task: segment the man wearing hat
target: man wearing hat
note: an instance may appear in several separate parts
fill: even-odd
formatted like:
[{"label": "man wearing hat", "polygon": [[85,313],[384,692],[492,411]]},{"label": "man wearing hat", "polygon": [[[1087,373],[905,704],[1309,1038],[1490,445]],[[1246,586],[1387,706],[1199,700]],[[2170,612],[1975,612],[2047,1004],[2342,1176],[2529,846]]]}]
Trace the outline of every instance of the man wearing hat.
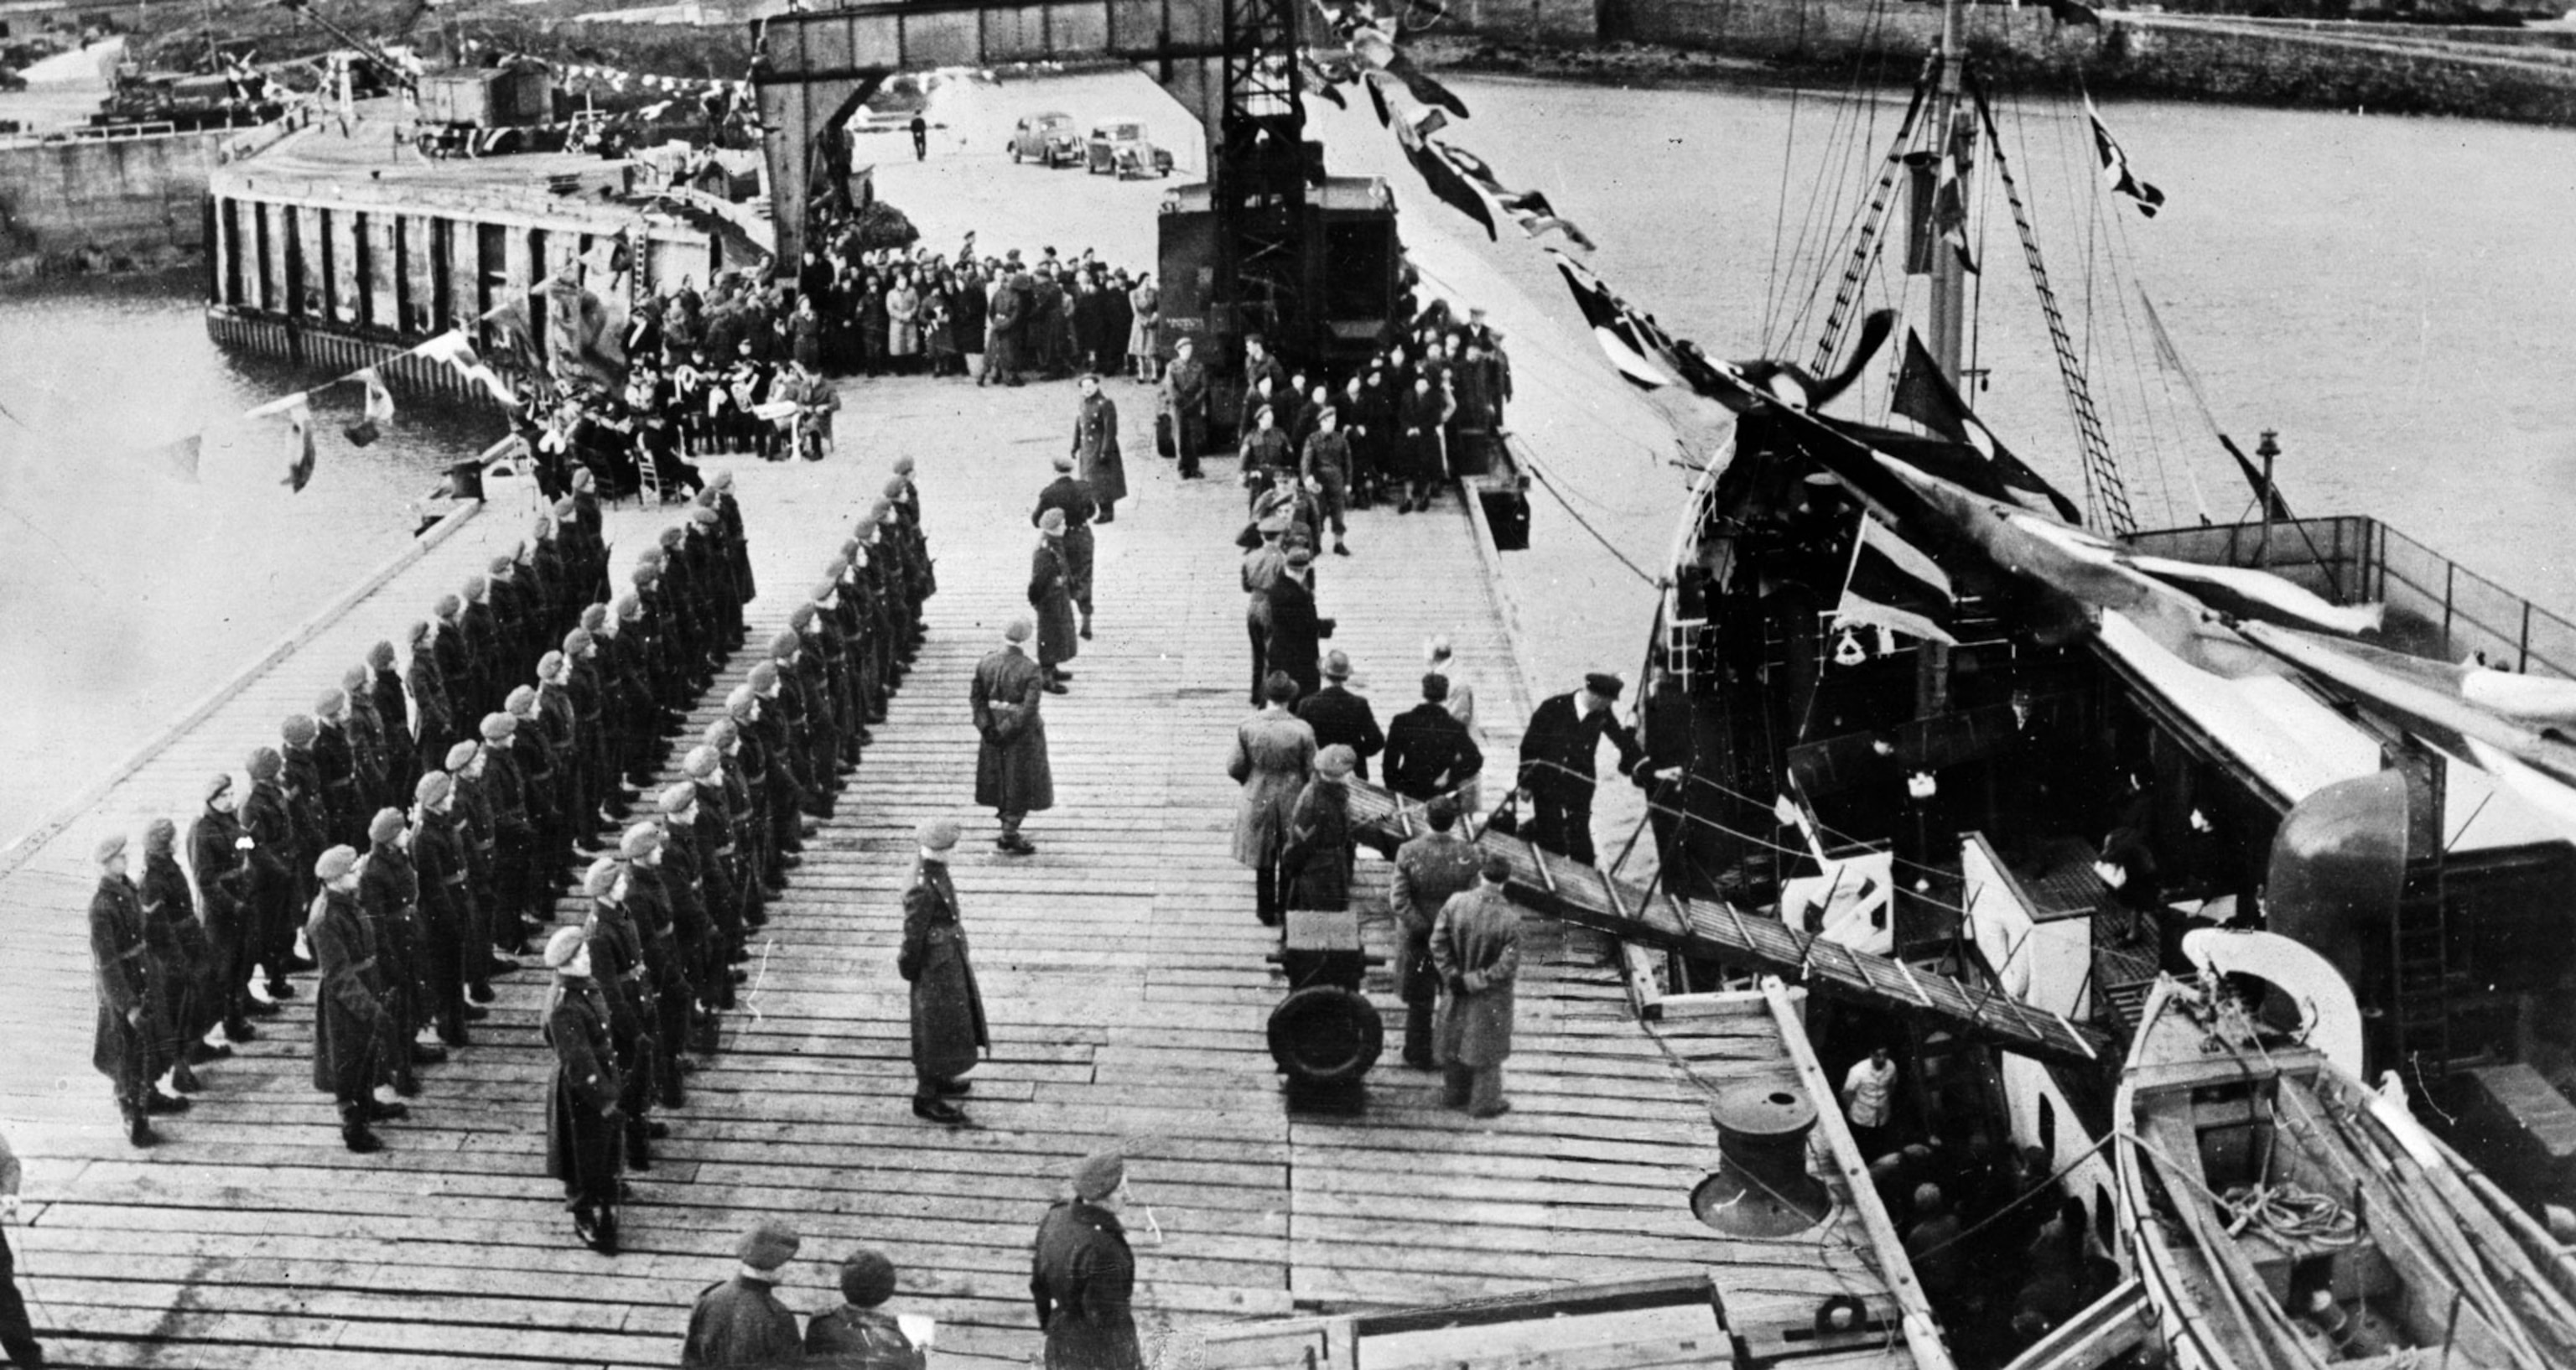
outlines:
[{"label": "man wearing hat", "polygon": [[1251,650],[1251,705],[1258,709],[1263,703],[1263,683],[1268,675],[1269,591],[1285,573],[1287,550],[1283,542],[1290,525],[1285,511],[1257,520],[1258,543],[1244,555],[1239,578],[1247,597],[1246,623]]},{"label": "man wearing hat", "polygon": [[[482,952],[473,935],[472,901],[464,842],[454,815],[454,781],[444,772],[434,771],[421,777],[414,787],[411,852],[420,902],[417,1017],[435,1023],[440,1040],[450,1046],[466,1046],[470,1040],[466,1024],[487,1017],[489,1010],[466,1001],[465,986],[470,971],[480,974]],[[469,948],[475,961],[468,965]]]},{"label": "man wearing hat", "polygon": [[581,885],[593,908],[585,926],[596,977],[608,1009],[611,1037],[621,1072],[627,1167],[639,1171],[651,1169],[648,1142],[667,1134],[667,1126],[649,1117],[656,1090],[658,1054],[655,1032],[657,1008],[645,959],[643,934],[626,906],[628,871],[616,858],[604,857],[591,863]]},{"label": "man wearing hat", "polygon": [[[318,723],[310,714],[287,715],[280,728],[282,768],[279,779],[293,822],[293,869],[297,877],[297,908],[307,908],[319,887],[312,877],[312,863],[334,842],[328,813],[323,800],[321,779],[314,748],[319,735]],[[295,922],[294,970],[310,969],[300,921]]]},{"label": "man wearing hat", "polygon": [[1030,855],[1037,849],[1020,832],[1025,815],[1053,807],[1051,764],[1040,702],[1046,682],[1042,671],[1023,651],[1033,629],[1029,619],[1020,616],[1005,627],[1002,643],[979,662],[970,685],[970,712],[979,736],[975,801],[995,808],[1002,828],[995,847],[1004,855]]},{"label": "man wearing hat", "polygon": [[446,702],[452,710],[460,736],[470,733],[472,719],[479,717],[481,688],[478,662],[472,643],[463,626],[464,600],[457,594],[443,594],[433,603],[432,616],[434,631],[431,643]]},{"label": "man wearing hat", "polygon": [[1440,674],[1430,672],[1422,678],[1422,702],[1389,721],[1385,754],[1385,783],[1391,791],[1424,802],[1443,795],[1457,798],[1462,809],[1467,807],[1484,758],[1471,733],[1447,708],[1448,680]]},{"label": "man wearing hat", "polygon": [[387,736],[378,711],[371,668],[363,662],[349,666],[343,673],[340,692],[345,701],[345,716],[342,726],[349,743],[353,765],[358,779],[358,799],[362,808],[369,811],[395,801],[390,797]]},{"label": "man wearing hat", "polygon": [[532,822],[524,776],[514,756],[518,717],[504,711],[485,714],[479,728],[483,743],[480,753],[482,792],[492,820],[495,905],[489,912],[489,939],[494,950],[515,950],[529,935],[527,915],[536,896],[537,832]]},{"label": "man wearing hat", "polygon": [[1644,753],[1632,730],[1612,717],[1612,707],[1624,685],[1614,673],[1589,673],[1582,689],[1546,699],[1534,712],[1520,744],[1518,786],[1531,800],[1534,812],[1533,843],[1588,865],[1596,861],[1591,829],[1597,747],[1605,734],[1617,749],[1619,774],[1630,775]]},{"label": "man wearing hat", "polygon": [[1099,503],[1098,523],[1114,522],[1116,502],[1127,494],[1119,437],[1118,414],[1114,402],[1102,392],[1097,374],[1084,374],[1078,382],[1080,393],[1072,449],[1081,480],[1088,485]]},{"label": "man wearing hat", "polygon": [[458,739],[451,693],[437,643],[444,631],[435,619],[415,621],[408,632],[409,654],[405,679],[416,716],[417,768],[424,772],[440,768],[446,751]]},{"label": "man wearing hat", "polygon": [[1315,692],[1320,686],[1320,640],[1332,636],[1336,621],[1319,615],[1313,590],[1311,568],[1314,554],[1310,547],[1298,544],[1287,551],[1285,569],[1271,585],[1268,597],[1269,638],[1265,657],[1270,671],[1286,674],[1298,684],[1298,699]]},{"label": "man wearing hat", "polygon": [[202,1089],[192,1066],[214,1058],[214,1050],[203,1040],[221,1019],[208,992],[209,947],[185,873],[175,855],[177,828],[168,818],[156,818],[147,826],[144,863],[139,895],[148,954],[149,1020],[155,1032],[154,1055],[169,1073],[169,1089],[184,1094]]},{"label": "man wearing hat", "polygon": [[1038,525],[1042,535],[1034,550],[1027,599],[1035,612],[1037,661],[1045,678],[1045,690],[1064,694],[1063,681],[1071,676],[1060,665],[1078,655],[1077,628],[1068,567],[1063,547],[1067,523],[1060,508],[1043,511]]},{"label": "man wearing hat", "polygon": [[1080,635],[1087,640],[1091,635],[1095,540],[1090,524],[1098,509],[1091,486],[1073,474],[1075,457],[1068,454],[1054,458],[1057,478],[1041,490],[1030,520],[1033,526],[1042,526],[1050,510],[1059,512],[1065,528],[1062,548],[1068,571],[1068,590],[1081,617]]},{"label": "man wearing hat", "polygon": [[657,823],[641,822],[628,827],[620,842],[620,856],[626,868],[625,908],[640,936],[654,1012],[649,1026],[656,1042],[654,1084],[662,1108],[686,1106],[681,1074],[681,1052],[686,1040],[689,1013],[695,996],[685,970],[685,953],[680,943],[663,861],[665,839]]},{"label": "man wearing hat", "polygon": [[845,1301],[842,1307],[813,1315],[808,1321],[804,1344],[805,1363],[843,1367],[847,1370],[926,1370],[926,1352],[914,1346],[895,1318],[880,1310],[896,1291],[896,1270],[889,1259],[874,1250],[861,1249],[842,1261],[838,1281]]},{"label": "man wearing hat", "polygon": [[1447,899],[1433,922],[1429,952],[1444,993],[1436,1034],[1438,1057],[1446,1069],[1444,1103],[1481,1119],[1497,1116],[1511,1107],[1503,1095],[1501,1063],[1510,1055],[1520,936],[1519,913],[1503,892],[1511,865],[1500,853],[1484,856],[1475,887]]},{"label": "man wearing hat", "polygon": [[776,1219],[764,1219],[739,1241],[736,1248],[740,1266],[733,1278],[708,1287],[695,1300],[680,1365],[718,1370],[724,1367],[766,1367],[798,1363],[803,1355],[794,1315],[777,1298],[774,1291],[780,1280],[779,1271],[797,1254],[802,1242],[793,1226]]},{"label": "man wearing hat", "polygon": [[298,925],[297,880],[292,867],[298,848],[294,818],[282,783],[283,759],[278,749],[262,745],[251,752],[244,765],[253,785],[239,807],[240,822],[252,845],[247,850],[251,864],[249,936],[250,953],[242,969],[248,971],[248,961],[256,961],[266,977],[254,995],[269,1003],[294,997],[287,977],[296,967],[292,953]]},{"label": "man wearing hat", "polygon": [[313,904],[308,933],[320,967],[321,983],[317,996],[313,1081],[316,1088],[333,1096],[341,1119],[344,1144],[353,1152],[370,1153],[383,1145],[367,1126],[372,1121],[398,1119],[408,1115],[402,1104],[378,1104],[371,1091],[386,1080],[402,1041],[388,995],[375,934],[358,907],[358,854],[342,844],[325,851],[314,867],[323,888]]},{"label": "man wearing hat", "polygon": [[1072,1197],[1055,1202],[1043,1217],[1034,1241],[1031,1288],[1037,1319],[1045,1335],[1045,1370],[1142,1370],[1144,1362],[1132,1312],[1135,1260],[1118,1215],[1129,1198],[1123,1159],[1114,1149],[1087,1155],[1072,1172]]},{"label": "man wearing hat", "polygon": [[1474,887],[1482,859],[1475,844],[1454,831],[1460,815],[1459,801],[1446,796],[1429,801],[1423,815],[1427,830],[1404,842],[1396,854],[1387,905],[1405,935],[1398,971],[1399,992],[1408,1009],[1402,1054],[1405,1065],[1422,1070],[1437,1069],[1433,1029],[1433,1012],[1441,981],[1430,954],[1430,939],[1437,916],[1450,897]]},{"label": "man wearing hat", "polygon": [[1367,699],[1346,688],[1353,669],[1346,653],[1336,648],[1325,655],[1322,665],[1322,688],[1298,703],[1295,712],[1312,726],[1319,748],[1342,744],[1351,750],[1355,759],[1354,776],[1364,782],[1370,779],[1367,759],[1383,749],[1386,741]]},{"label": "man wearing hat", "polygon": [[485,765],[481,743],[465,739],[452,746],[443,761],[452,789],[452,812],[468,879],[466,889],[470,896],[462,969],[470,1001],[484,1005],[494,998],[487,981],[491,974],[506,967],[494,957],[492,946],[498,906],[495,822],[484,785]]},{"label": "man wearing hat", "polygon": [[92,1065],[109,1079],[132,1146],[150,1146],[155,1140],[147,1115],[184,1111],[188,1100],[156,1091],[153,1082],[164,1068],[155,1050],[145,922],[138,893],[128,877],[127,838],[121,833],[102,838],[93,851],[100,878],[89,908],[89,926],[99,1004]]},{"label": "man wearing hat", "polygon": [[968,1120],[949,1098],[966,1094],[971,1086],[961,1078],[990,1047],[986,1017],[971,965],[948,859],[960,836],[959,824],[947,818],[924,822],[917,835],[919,854],[911,881],[903,894],[904,934],[897,970],[910,986],[911,1043],[918,1084],[912,1106],[915,1116],[953,1126]]},{"label": "man wearing hat", "polygon": [[1350,746],[1337,744],[1320,748],[1316,755],[1314,770],[1291,810],[1286,843],[1280,861],[1284,908],[1291,910],[1339,910],[1348,909],[1354,850],[1348,814],[1347,784],[1357,760]]},{"label": "man wearing hat", "polygon": [[205,784],[203,806],[189,833],[189,862],[199,894],[201,917],[209,947],[205,985],[207,1008],[218,1020],[226,1043],[246,1043],[257,1036],[246,1017],[275,1015],[278,1008],[250,997],[246,988],[257,956],[253,896],[254,871],[249,841],[237,817],[232,775],[219,771]]},{"label": "man wearing hat", "polygon": [[418,1095],[420,1088],[413,1066],[445,1060],[443,1049],[416,1043],[415,1034],[428,1025],[427,998],[421,987],[423,937],[419,913],[420,891],[417,871],[409,850],[409,832],[401,811],[389,808],[379,811],[368,825],[369,851],[360,866],[357,901],[377,948],[385,1008],[393,1020],[389,1032],[396,1045],[387,1064],[396,1092],[407,1098]]},{"label": "man wearing hat", "polygon": [[1207,429],[1210,398],[1209,378],[1206,367],[1197,356],[1195,340],[1184,336],[1174,343],[1174,359],[1162,378],[1158,398],[1161,411],[1170,417],[1181,479],[1202,479],[1199,458],[1208,445]]},{"label": "man wearing hat", "polygon": [[604,1256],[617,1254],[620,1100],[624,1087],[609,1025],[609,1009],[594,976],[586,935],[580,927],[561,927],[547,942],[543,959],[556,976],[542,1020],[544,1037],[555,1054],[556,1066],[549,1088],[546,1175],[561,1180],[578,1237]]},{"label": "man wearing hat", "polygon": [[468,696],[469,711],[489,711],[501,703],[512,671],[506,659],[501,626],[490,602],[489,582],[483,574],[470,574],[460,589],[462,604],[458,617],[459,632],[470,650],[473,663],[472,679],[474,687]]},{"label": "man wearing hat", "polygon": [[1281,860],[1288,844],[1290,820],[1311,773],[1318,750],[1312,728],[1288,710],[1296,695],[1296,683],[1283,673],[1274,672],[1265,683],[1268,707],[1239,725],[1228,765],[1228,776],[1242,786],[1234,834],[1234,857],[1256,872],[1256,915],[1264,925],[1278,925],[1282,916]]}]

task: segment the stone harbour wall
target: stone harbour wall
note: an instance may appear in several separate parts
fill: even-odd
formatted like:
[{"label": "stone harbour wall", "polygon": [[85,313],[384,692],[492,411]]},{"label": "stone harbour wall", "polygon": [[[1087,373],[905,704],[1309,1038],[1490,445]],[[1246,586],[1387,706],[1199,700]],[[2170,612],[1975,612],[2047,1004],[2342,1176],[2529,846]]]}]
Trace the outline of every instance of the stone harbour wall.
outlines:
[{"label": "stone harbour wall", "polygon": [[205,195],[221,142],[239,131],[209,131],[108,139],[88,138],[0,143],[0,275],[15,277],[62,272],[166,266],[203,248]]}]

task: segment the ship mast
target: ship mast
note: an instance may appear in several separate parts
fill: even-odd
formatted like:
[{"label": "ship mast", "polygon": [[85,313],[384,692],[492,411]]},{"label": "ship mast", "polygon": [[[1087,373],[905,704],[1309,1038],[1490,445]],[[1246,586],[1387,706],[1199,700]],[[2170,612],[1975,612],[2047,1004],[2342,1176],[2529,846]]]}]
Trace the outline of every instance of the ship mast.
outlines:
[{"label": "ship mast", "polygon": [[[1936,147],[1951,159],[1946,171],[1957,183],[1963,198],[1976,146],[1975,126],[1964,96],[1963,0],[1944,0],[1939,41],[1940,65],[1933,124],[1941,141]],[[1967,306],[1967,268],[1957,252],[1936,247],[1931,253],[1931,311],[1929,349],[1943,377],[1964,396],[1962,383]]]}]

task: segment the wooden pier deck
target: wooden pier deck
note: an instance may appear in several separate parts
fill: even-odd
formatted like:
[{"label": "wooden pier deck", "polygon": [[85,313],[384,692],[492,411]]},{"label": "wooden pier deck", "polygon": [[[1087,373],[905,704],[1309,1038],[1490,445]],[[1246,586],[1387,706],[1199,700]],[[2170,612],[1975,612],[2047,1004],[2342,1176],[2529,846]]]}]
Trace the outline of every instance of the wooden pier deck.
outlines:
[{"label": "wooden pier deck", "polygon": [[[1228,840],[1235,794],[1222,765],[1248,686],[1235,573],[1241,494],[1224,478],[1184,486],[1150,454],[1129,456],[1134,497],[1100,538],[1098,632],[1047,709],[1060,806],[1031,820],[1034,859],[992,855],[990,817],[974,811],[966,680],[1003,622],[1023,609],[1031,502],[1068,427],[1069,385],[998,392],[917,380],[849,385],[840,456],[819,465],[750,466],[741,477],[766,631],[813,580],[897,452],[915,455],[941,584],[923,657],[760,940],[756,982],[634,1194],[619,1259],[579,1248],[541,1165],[545,1052],[533,1030],[541,974],[510,976],[474,1045],[423,1074],[426,1092],[373,1158],[348,1155],[309,1076],[310,989],[242,1055],[204,1071],[212,1088],[148,1153],[126,1149],[87,1055],[93,1001],[81,923],[92,822],[77,822],[0,887],[0,985],[13,1047],[0,1065],[0,1115],[28,1167],[19,1274],[56,1361],[64,1365],[350,1367],[673,1364],[694,1292],[729,1273],[733,1238],[758,1216],[788,1216],[807,1237],[781,1293],[801,1313],[831,1306],[834,1261],[861,1243],[886,1250],[902,1272],[895,1308],[939,1319],[939,1364],[1026,1363],[1038,1345],[1026,1292],[1027,1239],[1074,1158],[1115,1140],[1167,1240],[1140,1248],[1139,1310],[1149,1345],[1247,1319],[1438,1303],[1621,1278],[1709,1273],[1738,1335],[1807,1323],[1832,1294],[1893,1311],[1853,1205],[1791,1240],[1724,1240],[1692,1218],[1689,1190],[1717,1161],[1705,1090],[1741,1080],[1796,1081],[1776,1026],[1758,1014],[1637,1023],[1598,934],[1530,919],[1509,1115],[1484,1123],[1438,1108],[1436,1079],[1383,1061],[1360,1117],[1302,1117],[1284,1107],[1262,1028],[1283,990]],[[1488,755],[1508,759],[1528,710],[1464,511],[1451,504],[1427,517],[1362,516],[1349,560],[1325,557],[1320,598],[1384,716],[1410,704],[1422,639],[1445,630],[1482,693]],[[915,824],[942,813],[969,823],[955,870],[996,1043],[965,1104],[976,1125],[953,1132],[910,1117],[905,987],[892,969]],[[204,720],[94,807],[104,816],[191,815],[195,790],[465,572],[472,523]],[[1372,944],[1387,950],[1383,862],[1364,856],[1360,895]],[[1900,1342],[1802,1365],[1909,1365]],[[1142,391],[1112,383],[1134,434],[1150,421]],[[1381,973],[1370,993],[1399,1022],[1401,1010]]]}]

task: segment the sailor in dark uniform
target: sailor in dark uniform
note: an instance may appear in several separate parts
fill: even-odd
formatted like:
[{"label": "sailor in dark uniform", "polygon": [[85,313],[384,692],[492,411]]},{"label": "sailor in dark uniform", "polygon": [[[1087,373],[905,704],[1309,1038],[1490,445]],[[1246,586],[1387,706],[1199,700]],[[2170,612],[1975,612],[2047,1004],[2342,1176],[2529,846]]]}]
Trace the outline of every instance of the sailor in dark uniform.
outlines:
[{"label": "sailor in dark uniform", "polygon": [[1547,699],[1534,712],[1520,744],[1519,788],[1530,797],[1534,811],[1533,842],[1588,865],[1596,860],[1590,829],[1597,749],[1605,734],[1619,752],[1619,773],[1631,774],[1644,753],[1633,731],[1613,718],[1611,708],[1625,686],[1617,675],[1591,672],[1583,689]]}]

